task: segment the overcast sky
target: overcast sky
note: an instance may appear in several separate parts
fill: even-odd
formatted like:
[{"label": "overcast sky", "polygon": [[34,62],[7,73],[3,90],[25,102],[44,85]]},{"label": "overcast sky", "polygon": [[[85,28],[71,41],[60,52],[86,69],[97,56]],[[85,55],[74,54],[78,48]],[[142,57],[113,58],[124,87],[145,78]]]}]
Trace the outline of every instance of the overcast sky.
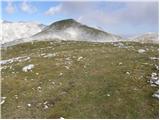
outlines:
[{"label": "overcast sky", "polygon": [[3,1],[2,4],[2,20],[13,21],[35,21],[40,23],[47,24],[47,25],[59,20],[65,19],[72,18],[84,24],[85,24],[103,29],[108,32],[125,36],[130,36],[143,33],[146,32],[158,32],[158,2],[154,1],[154,2],[113,2],[106,1],[94,2],[67,2],[59,1],[61,2],[51,1],[36,1],[28,2],[27,0],[17,1],[11,1],[7,0],[9,1]]}]

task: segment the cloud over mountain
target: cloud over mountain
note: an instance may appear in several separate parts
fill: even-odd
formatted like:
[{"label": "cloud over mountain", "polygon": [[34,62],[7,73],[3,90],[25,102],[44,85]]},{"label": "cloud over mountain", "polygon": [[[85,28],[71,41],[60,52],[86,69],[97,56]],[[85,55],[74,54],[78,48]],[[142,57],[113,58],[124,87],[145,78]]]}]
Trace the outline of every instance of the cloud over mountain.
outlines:
[{"label": "cloud over mountain", "polygon": [[[158,21],[158,2],[115,2],[117,3],[109,2],[105,2],[101,3],[95,2],[62,2],[54,6],[49,8],[48,11],[45,12],[47,16],[48,15],[63,14],[66,16],[71,16],[76,19],[83,23],[93,25],[97,25],[97,24],[102,27],[105,27],[114,28],[114,26],[120,27],[125,26],[127,26],[129,30],[130,29],[136,26],[141,26],[142,28],[145,26],[151,27],[151,26],[157,29]],[[118,7],[114,7],[111,9],[107,9],[110,8],[114,5],[111,4],[117,4]]]}]

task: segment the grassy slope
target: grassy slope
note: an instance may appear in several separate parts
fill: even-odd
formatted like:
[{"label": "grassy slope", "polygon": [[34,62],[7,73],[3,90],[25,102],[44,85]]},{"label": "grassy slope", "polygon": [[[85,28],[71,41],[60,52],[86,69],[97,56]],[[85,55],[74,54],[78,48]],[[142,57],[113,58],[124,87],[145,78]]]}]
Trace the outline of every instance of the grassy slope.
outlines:
[{"label": "grassy slope", "polygon": [[[105,44],[101,43],[97,44],[84,42],[63,42],[59,43],[47,42],[36,42],[32,44],[28,43],[22,44],[8,48],[7,50],[2,50],[2,59],[8,59],[13,57],[24,56],[26,55],[31,57],[31,60],[24,62],[15,62],[7,66],[12,66],[12,69],[2,69],[2,96],[7,97],[5,102],[2,106],[2,118],[58,118],[62,117],[67,118],[158,118],[158,100],[152,97],[152,95],[157,88],[151,87],[148,81],[152,72],[157,72],[154,65],[158,65],[158,61],[149,60],[149,57],[158,57],[158,45],[133,43],[123,43],[129,48],[119,48],[114,46],[110,43]],[[22,68],[29,64],[34,64],[35,66],[32,72],[23,72]],[[56,57],[46,58],[38,55],[44,53],[56,53]],[[148,48],[149,50],[142,54],[137,52],[140,48],[144,49]],[[47,102],[48,109],[44,109],[45,105],[44,104],[46,100]],[[84,57],[80,61],[76,61],[80,56]],[[14,95],[19,95],[17,100]],[[65,66],[69,66],[69,69],[66,69]],[[28,107],[27,104],[31,104],[31,107]],[[126,72],[130,72],[130,74],[126,74]],[[39,72],[39,76],[35,74]],[[59,74],[63,72],[63,76]],[[41,86],[41,90],[37,87]]]}]

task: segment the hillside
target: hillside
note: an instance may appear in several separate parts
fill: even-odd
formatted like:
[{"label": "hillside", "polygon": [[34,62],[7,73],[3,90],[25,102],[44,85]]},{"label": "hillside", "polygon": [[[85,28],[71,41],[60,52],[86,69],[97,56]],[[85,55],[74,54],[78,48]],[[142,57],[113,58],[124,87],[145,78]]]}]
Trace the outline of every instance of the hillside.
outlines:
[{"label": "hillside", "polygon": [[[158,44],[145,44],[130,42],[98,43],[71,41],[61,41],[56,42],[50,41],[44,41],[38,42],[35,42],[15,45],[2,50],[1,70],[2,78],[2,110],[2,118],[70,118],[123,118],[121,119],[128,118],[159,118],[158,103],[157,94],[159,98],[159,94],[155,92],[158,90],[157,82],[158,68]],[[61,29],[65,29],[53,24],[54,27]],[[50,29],[46,28],[46,32],[48,33]]]},{"label": "hillside", "polygon": [[142,35],[135,36],[131,38],[129,38],[130,40],[131,41],[143,43],[152,43],[159,44],[159,37],[158,33],[148,32],[149,33],[140,34]]},{"label": "hillside", "polygon": [[[2,40],[1,42],[2,46],[10,46],[26,42],[35,41],[33,40],[40,41],[48,41],[52,40],[52,41],[56,40],[60,41],[62,40],[66,41],[70,40],[75,41],[80,41],[99,42],[111,42],[126,41],[130,41],[144,43],[159,43],[158,33],[146,33],[136,36],[126,39],[125,39],[120,36],[116,35],[112,33],[105,32],[105,31],[98,27],[98,28],[91,27],[82,24],[73,19],[66,19],[59,21],[55,22],[50,25],[46,26],[42,24],[39,24],[31,22],[11,22],[5,21],[1,22],[2,30],[3,34],[1,33],[0,32],[0,36],[2,36]],[[12,37],[9,36],[13,35],[12,36]]]},{"label": "hillside", "polygon": [[2,44],[9,42],[12,42],[18,39],[27,38],[39,32],[45,27],[44,25],[33,22],[13,22],[5,21],[1,21],[0,24],[0,28],[2,28],[2,31],[0,31],[0,35],[2,39],[1,41],[1,45]]},{"label": "hillside", "polygon": [[67,20],[63,20],[55,22],[52,24],[48,26],[40,32],[34,35],[29,39],[25,39],[28,40],[53,40],[57,39],[62,40],[67,40],[82,41],[99,42],[112,42],[121,40],[121,37],[116,35],[111,34],[95,28],[89,27],[78,22],[73,19],[65,19]]}]

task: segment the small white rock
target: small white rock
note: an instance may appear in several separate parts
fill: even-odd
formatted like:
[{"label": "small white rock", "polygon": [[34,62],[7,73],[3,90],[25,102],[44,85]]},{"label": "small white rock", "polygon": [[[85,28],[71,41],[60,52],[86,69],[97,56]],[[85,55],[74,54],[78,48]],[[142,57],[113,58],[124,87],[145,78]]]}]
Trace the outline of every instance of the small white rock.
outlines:
[{"label": "small white rock", "polygon": [[18,99],[18,95],[15,95],[15,98]]},{"label": "small white rock", "polygon": [[153,97],[160,99],[159,98],[159,90],[155,92],[152,96]]},{"label": "small white rock", "polygon": [[159,60],[159,58],[155,57],[150,57],[151,60]]},{"label": "small white rock", "polygon": [[48,102],[49,101],[46,101],[42,104],[46,105]]},{"label": "small white rock", "polygon": [[31,107],[31,104],[27,104],[28,107]]},{"label": "small white rock", "polygon": [[67,66],[64,67],[69,70],[69,67]]},{"label": "small white rock", "polygon": [[122,62],[119,62],[119,65],[122,65]]},{"label": "small white rock", "polygon": [[107,94],[108,98],[110,95],[111,94]]},{"label": "small white rock", "polygon": [[41,90],[42,88],[40,86],[36,89]]},{"label": "small white rock", "polygon": [[36,73],[36,75],[39,75],[39,73]]},{"label": "small white rock", "polygon": [[43,57],[45,58],[49,57],[47,58],[54,57],[57,55],[54,53],[53,54],[51,53],[48,54]]},{"label": "small white rock", "polygon": [[82,56],[78,58],[77,61],[80,61],[83,57]]},{"label": "small white rock", "polygon": [[44,105],[44,109],[48,109],[49,107],[46,105]]},{"label": "small white rock", "polygon": [[52,82],[53,85],[55,85],[55,82]]},{"label": "small white rock", "polygon": [[131,72],[127,72],[125,73],[129,75],[130,73]]},{"label": "small white rock", "polygon": [[33,69],[34,67],[34,65],[32,64],[30,64],[22,68],[22,71],[27,72]]},{"label": "small white rock", "polygon": [[144,49],[140,49],[139,48],[138,53],[144,53],[146,51]]},{"label": "small white rock", "polygon": [[60,73],[59,76],[62,76],[63,74],[64,73]]},{"label": "small white rock", "polygon": [[17,108],[20,108],[22,106],[17,106]]},{"label": "small white rock", "polygon": [[4,104],[5,102],[6,97],[1,97],[1,100],[0,105]]}]

